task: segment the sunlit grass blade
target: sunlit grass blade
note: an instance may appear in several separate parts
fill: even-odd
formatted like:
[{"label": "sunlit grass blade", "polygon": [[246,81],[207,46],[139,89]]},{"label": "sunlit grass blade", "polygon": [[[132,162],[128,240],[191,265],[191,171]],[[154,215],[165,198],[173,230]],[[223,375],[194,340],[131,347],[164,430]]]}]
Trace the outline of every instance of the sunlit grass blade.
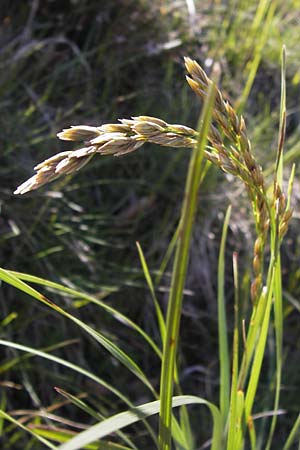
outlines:
[{"label": "sunlit grass blade", "polygon": [[166,327],[166,335],[163,348],[163,355],[160,385],[160,416],[159,439],[159,446],[160,450],[169,450],[171,446],[171,431],[172,401],[175,363],[181,314],[181,307],[185,280],[188,262],[190,242],[197,203],[199,186],[201,178],[201,170],[207,136],[209,130],[216,91],[215,85],[212,83],[209,88],[199,124],[199,139],[192,153],[189,166],[185,190],[185,194],[180,221],[180,227],[172,275],[171,289],[169,294]]},{"label": "sunlit grass blade", "polygon": [[[89,428],[88,430],[84,431],[68,442],[59,447],[57,450],[79,450],[84,445],[91,443],[127,426],[137,422],[143,418],[159,413],[160,401],[155,401],[137,407],[129,411],[117,414],[104,421]],[[205,400],[195,396],[179,396],[172,399],[172,408],[184,405],[193,404],[197,404],[206,405],[210,410],[213,417],[213,424],[214,428],[213,435],[213,439],[220,444],[220,438],[222,433],[221,420],[218,408]]]},{"label": "sunlit grass blade", "polygon": [[57,448],[51,442],[41,436],[38,435],[35,431],[28,427],[27,427],[20,422],[4,411],[0,409],[0,417],[10,422],[24,431],[28,432],[30,434],[37,440],[43,444],[48,448],[55,450]]},{"label": "sunlit grass blade", "polygon": [[227,331],[226,307],[225,292],[225,250],[227,234],[231,211],[231,206],[229,206],[226,213],[224,221],[218,263],[218,330],[220,377],[220,410],[223,421],[223,425],[224,427],[228,418],[230,389],[230,368]]},{"label": "sunlit grass blade", "polygon": [[152,393],[156,396],[155,390],[143,372],[133,359],[109,339],[101,333],[96,331],[92,328],[54,303],[43,295],[10,273],[5,270],[0,268],[0,279],[12,285],[18,289],[28,294],[57,312],[71,320],[92,337],[100,344],[111,354],[133,373],[149,388]]},{"label": "sunlit grass blade", "polygon": [[43,286],[51,289],[56,291],[61,294],[66,294],[76,298],[83,299],[89,302],[96,304],[121,323],[134,330],[144,338],[145,340],[160,358],[162,354],[160,349],[157,346],[151,337],[140,327],[133,321],[119,311],[108,304],[104,302],[99,298],[78,290],[67,287],[58,283],[54,282],[33,275],[7,270],[6,271],[7,273],[12,275],[22,281],[25,281]]}]

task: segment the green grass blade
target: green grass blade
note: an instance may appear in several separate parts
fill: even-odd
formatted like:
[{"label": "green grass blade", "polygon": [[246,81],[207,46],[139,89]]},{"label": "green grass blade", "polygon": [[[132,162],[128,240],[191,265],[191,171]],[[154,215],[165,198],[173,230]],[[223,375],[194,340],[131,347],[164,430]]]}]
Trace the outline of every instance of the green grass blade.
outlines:
[{"label": "green grass blade", "polygon": [[0,329],[6,327],[18,317],[18,314],[15,312],[13,312],[9,314],[2,320],[1,319],[0,325]]},{"label": "green grass blade", "polygon": [[[276,351],[276,377],[275,394],[273,410],[276,412],[279,406],[280,392],[282,373],[282,350],[283,328],[282,286],[281,264],[280,251],[279,247],[276,256],[276,261],[274,281],[274,313],[275,329]],[[286,68],[285,47],[283,47],[282,52],[281,86],[280,122],[276,168],[275,173],[275,180],[282,189],[283,167],[283,149],[285,137],[286,123]],[[265,450],[270,450],[277,421],[277,414],[273,414],[272,420],[268,439]],[[288,203],[290,203],[293,179],[293,169],[292,171],[289,186],[288,199],[289,197]]]},{"label": "green grass blade", "polygon": [[157,286],[160,282],[163,275],[164,274],[171,257],[176,247],[177,240],[178,240],[179,231],[179,227],[178,225],[174,233],[166,251],[159,268],[157,274],[155,278],[155,285]]},{"label": "green grass blade", "polygon": [[[29,354],[25,354],[27,355],[17,356],[8,360],[9,361],[3,362],[0,366],[0,374],[2,374],[10,370],[15,366],[19,364],[21,364],[26,360],[31,358],[35,355]],[[58,343],[41,349],[44,353],[48,353],[60,348],[77,343],[78,343],[78,339],[73,339],[75,340],[70,340]]]},{"label": "green grass blade", "polygon": [[[150,272],[140,244],[138,242],[136,243],[138,250],[140,259],[145,277],[155,306],[159,328],[163,343],[165,338],[166,328],[164,320],[155,292],[154,286]],[[182,406],[180,412],[180,427],[174,419],[172,420],[173,428],[173,437],[178,439],[181,435],[180,441],[187,443],[184,448],[193,449],[193,439],[189,419],[188,413],[185,406]],[[178,393],[176,394],[181,395],[181,390],[179,384],[179,380],[178,371],[175,363],[174,374],[174,378],[176,385]]]},{"label": "green grass blade", "polygon": [[51,361],[68,368],[92,380],[96,383],[105,388],[129,406],[132,406],[131,402],[119,391],[99,377],[84,369],[72,363],[53,355],[37,349],[12,342],[0,339],[0,345],[1,345],[28,353],[33,355],[38,356]]},{"label": "green grass blade", "polygon": [[161,398],[160,411],[159,444],[160,450],[169,450],[171,447],[171,431],[172,401],[174,377],[175,359],[176,357],[183,292],[188,262],[189,250],[193,225],[197,202],[198,190],[201,177],[201,169],[208,132],[210,124],[215,95],[215,86],[211,84],[203,109],[200,122],[199,131],[199,139],[192,153],[187,178],[185,190],[185,194],[180,221],[180,227],[172,275],[171,289],[168,302],[168,306],[166,326],[166,337],[164,343],[160,387],[160,400]]},{"label": "green grass blade", "polygon": [[260,333],[256,347],[255,351],[251,370],[250,377],[247,389],[245,401],[245,415],[247,420],[251,413],[257,389],[258,382],[261,371],[262,363],[264,355],[269,326],[270,315],[272,303],[273,286],[274,274],[274,270],[272,275],[271,282],[268,288],[267,297],[267,306],[265,310],[264,316]]},{"label": "green grass blade", "polygon": [[265,313],[267,305],[267,296],[265,291],[263,290],[257,303],[254,307],[251,316],[248,329],[245,347],[243,354],[241,366],[239,374],[239,388],[243,389],[245,385],[245,381],[248,374],[255,349],[261,326]]},{"label": "green grass blade", "polygon": [[[65,444],[64,444],[56,450],[78,450],[82,448],[82,446],[93,442],[119,430],[140,420],[147,417],[158,413],[160,408],[160,401],[155,401],[137,407],[130,411],[123,412],[115,415],[104,421],[89,428],[89,429],[82,432]],[[220,444],[220,438],[222,433],[221,418],[218,408],[205,400],[195,396],[179,396],[172,399],[172,407],[176,407],[191,404],[197,404],[206,405],[210,410],[213,417],[214,428],[213,437],[214,435],[214,440]]]},{"label": "green grass blade", "polygon": [[286,129],[286,51],[284,46],[282,50],[281,78],[281,90],[280,113],[280,120],[278,141],[278,145],[276,162],[275,171],[275,179],[282,189],[283,167],[283,148],[285,139]]},{"label": "green grass blade", "polygon": [[24,431],[28,432],[30,434],[36,439],[47,447],[54,450],[57,448],[51,442],[35,433],[35,431],[30,428],[27,427],[20,422],[15,419],[4,411],[0,409],[0,417],[10,422],[20,428]]},{"label": "green grass blade", "polygon": [[138,242],[136,242],[137,247],[142,267],[144,275],[148,285],[153,301],[155,307],[158,324],[162,341],[163,342],[164,342],[166,331],[166,327],[163,315],[158,301],[155,292],[154,285],[152,279],[142,248]]},{"label": "green grass blade", "polygon": [[133,359],[130,357],[121,349],[109,339],[102,334],[96,331],[77,318],[73,316],[62,308],[58,306],[39,292],[20,280],[15,276],[5,270],[0,268],[0,278],[11,285],[35,298],[57,312],[66,317],[76,324],[93,338],[126,367],[147,386],[154,396],[156,396],[155,390],[143,372]]},{"label": "green grass blade", "polygon": [[84,292],[64,286],[58,283],[54,282],[38,277],[28,274],[7,270],[6,269],[6,273],[10,274],[16,277],[21,281],[25,281],[47,287],[53,289],[58,292],[67,294],[74,297],[86,300],[97,305],[103,309],[113,317],[121,323],[136,331],[136,332],[142,336],[160,358],[161,358],[162,354],[160,350],[148,334],[134,322],[127,317],[116,309],[106,303],[102,301],[98,298]]},{"label": "green grass blade", "polygon": [[[70,431],[70,432],[66,430],[61,430],[57,427],[49,429],[50,428],[46,428],[41,425],[35,425],[37,426],[32,425],[31,427],[37,435],[41,437],[46,438],[59,444],[61,444],[71,439],[74,435],[74,433]],[[99,446],[96,444],[89,444],[91,445],[84,446],[83,449],[86,450],[99,450]],[[56,445],[55,448],[57,448]]]},{"label": "green grass blade", "polygon": [[218,328],[219,350],[220,378],[220,409],[223,421],[224,427],[228,418],[229,406],[230,384],[230,368],[228,344],[226,312],[225,302],[226,304],[225,295],[225,250],[227,234],[231,211],[231,206],[229,206],[226,213],[224,221],[221,241],[218,264]]},{"label": "green grass blade", "polygon": [[76,396],[71,394],[63,389],[56,387],[55,386],[54,390],[64,397],[71,403],[92,417],[98,420],[103,420],[104,417],[98,412],[93,408],[88,405],[80,398],[76,397]]},{"label": "green grass blade", "polygon": [[299,439],[299,444],[300,442],[300,414],[299,414],[292,428],[288,437],[282,450],[290,450],[290,449],[292,445],[298,437]]},{"label": "green grass blade", "polygon": [[238,363],[239,341],[239,314],[238,310],[239,300],[239,286],[238,277],[237,254],[234,252],[233,259],[234,289],[235,293],[234,298],[234,332],[232,349],[233,353],[232,374],[231,386],[230,395],[230,410],[228,430],[227,443],[227,450],[234,449],[234,443],[237,431],[238,424],[237,407],[238,385]]},{"label": "green grass blade", "polygon": [[[1,411],[5,411],[7,402],[6,395],[5,389],[4,391],[3,389],[1,396],[0,409]],[[4,417],[0,416],[0,438],[3,434],[4,420]]]},{"label": "green grass blade", "polygon": [[[88,405],[81,399],[69,393],[62,389],[56,387],[55,390],[61,395],[66,398],[69,402],[73,404],[77,407],[84,412],[97,420],[104,420],[105,418],[104,416]],[[123,439],[129,446],[130,444],[130,449],[134,450],[138,450],[138,449],[132,441],[125,434],[120,431],[117,432],[117,433],[119,437]]]},{"label": "green grass blade", "polygon": [[[119,390],[114,387],[101,378],[86,370],[75,364],[69,362],[64,359],[58,357],[30,347],[0,339],[0,345],[1,345],[18,350],[32,354],[54,362],[60,365],[68,368],[90,379],[101,386],[105,388],[112,393],[118,398],[131,408],[135,406],[128,400],[126,396],[122,394]],[[152,437],[155,443],[156,439],[154,433],[149,424],[145,423],[145,425],[149,433]]]},{"label": "green grass blade", "polygon": [[[47,429],[42,427],[36,426],[38,427],[34,427],[34,430],[37,435],[50,439],[60,444],[67,442],[74,437],[74,432],[69,432],[65,430],[60,430],[59,428],[53,429]],[[123,445],[110,442],[99,442],[95,444],[88,444],[81,448],[84,450],[132,450],[132,447],[123,446]]]},{"label": "green grass blade", "polygon": [[262,56],[262,52],[267,40],[272,22],[277,6],[276,1],[270,2],[268,13],[262,27],[263,28],[259,36],[260,37],[254,50],[254,54],[252,60],[247,64],[248,77],[243,91],[237,103],[238,112],[242,112],[244,108],[252,88],[255,78]]},{"label": "green grass blade", "polygon": [[236,427],[234,439],[234,446],[227,450],[240,450],[243,448],[242,444],[244,439],[244,435],[243,431],[244,425],[244,416],[245,400],[244,393],[242,390],[238,390],[236,398],[236,421],[235,423]]},{"label": "green grass blade", "polygon": [[[180,427],[174,419],[172,420],[173,428],[173,437],[178,439],[180,435],[181,442],[185,444],[184,448],[193,449],[193,439],[188,413],[185,406],[180,407]],[[137,241],[137,246],[144,274],[155,306],[159,328],[161,334],[162,342],[164,342],[166,332],[166,328],[163,316],[156,296],[154,287],[149,269],[141,247]],[[176,384],[177,392],[177,396],[182,394],[179,384],[179,379],[177,367],[175,362],[174,375],[174,380]],[[175,235],[176,237],[177,232],[176,230]]]},{"label": "green grass blade", "polygon": [[[194,450],[195,448],[195,441],[193,433],[189,415],[187,407],[184,405],[180,407],[180,427],[182,431],[183,436],[186,443],[186,448],[189,450]],[[174,431],[172,432],[173,436],[174,436]]]},{"label": "green grass blade", "polygon": [[250,438],[251,450],[257,450],[257,444],[256,433],[254,423],[252,416],[251,415],[248,419],[248,424],[247,422],[249,435]]},{"label": "green grass blade", "polygon": [[[282,347],[283,325],[282,297],[282,287],[281,268],[280,253],[278,253],[277,259],[277,263],[275,268],[274,287],[274,313],[275,331],[276,353],[276,377],[275,394],[273,410],[277,411],[279,404],[280,394],[282,367]],[[271,448],[272,440],[277,420],[277,414],[273,414],[268,440],[266,445],[265,450],[269,450]]]}]

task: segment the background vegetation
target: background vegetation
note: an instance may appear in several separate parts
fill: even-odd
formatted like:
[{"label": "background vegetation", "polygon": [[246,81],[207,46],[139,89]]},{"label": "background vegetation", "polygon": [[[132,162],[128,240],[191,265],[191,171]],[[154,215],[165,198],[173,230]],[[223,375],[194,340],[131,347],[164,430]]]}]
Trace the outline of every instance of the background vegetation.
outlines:
[{"label": "background vegetation", "polygon": [[[155,279],[177,225],[190,151],[182,149],[163,149],[151,144],[124,158],[97,158],[75,177],[66,178],[22,198],[12,196],[14,188],[32,174],[32,167],[38,162],[71,146],[57,140],[56,133],[65,127],[77,124],[97,125],[140,114],[159,117],[169,122],[196,126],[200,107],[184,78],[183,55],[195,58],[209,71],[212,61],[219,61],[222,90],[245,116],[254,151],[266,174],[271,172],[276,155],[269,150],[276,147],[280,98],[280,54],[283,43],[287,46],[287,97],[288,115],[285,157],[287,163],[299,159],[300,4],[298,0],[276,1],[159,1],[103,0],[3,2],[0,35],[0,102],[2,163],[0,168],[1,238],[1,266],[29,273],[91,293],[126,314],[159,341],[154,308],[141,266],[135,242],[140,242]],[[212,168],[202,187],[199,213],[194,231],[184,303],[180,348],[181,383],[183,391],[217,401],[218,365],[216,313],[216,269],[224,212],[230,202],[233,206],[226,260],[226,293],[229,317],[233,318],[232,251],[239,252],[242,292],[248,292],[253,240],[246,195],[242,184]],[[135,404],[150,400],[149,393],[117,362],[76,327],[42,305],[38,306],[22,294],[3,284],[1,294],[1,337],[37,348],[61,345],[54,354],[95,372],[122,391]],[[90,403],[105,416],[123,409],[114,397],[85,379],[49,361],[22,358],[11,350],[1,351],[1,400],[6,410],[17,418],[52,405],[59,414],[76,424],[89,423],[90,419],[72,405],[65,404],[52,386],[87,396]],[[279,419],[277,447],[282,449],[281,436],[287,433],[299,409],[299,291],[298,170],[293,198],[295,213],[283,250],[284,312],[285,316],[283,392],[280,407],[288,412]],[[155,385],[159,384],[159,362],[130,329],[117,324],[92,303],[68,296],[58,297],[52,292],[50,297],[88,324],[104,333],[135,357]],[[271,338],[256,407],[258,413],[272,408],[268,394],[272,388],[271,365],[274,343]],[[4,428],[1,444],[4,449],[35,448],[29,436],[14,428]],[[198,447],[210,437],[210,417],[197,407],[191,417]],[[165,310],[170,280],[169,266],[156,287],[157,297]],[[140,428],[131,430],[141,448],[151,448],[148,438]],[[244,293],[242,307],[246,310],[250,298]]]}]

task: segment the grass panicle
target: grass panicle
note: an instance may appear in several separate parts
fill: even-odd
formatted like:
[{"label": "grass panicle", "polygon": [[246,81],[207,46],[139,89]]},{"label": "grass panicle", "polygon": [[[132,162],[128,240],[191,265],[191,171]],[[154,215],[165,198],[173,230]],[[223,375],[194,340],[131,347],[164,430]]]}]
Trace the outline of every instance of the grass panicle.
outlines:
[{"label": "grass panicle", "polygon": [[[40,187],[63,175],[75,173],[97,155],[108,155],[121,156],[135,151],[146,143],[153,143],[164,147],[192,149],[179,225],[172,246],[176,248],[166,318],[163,317],[150,272],[140,244],[138,249],[143,270],[155,305],[163,351],[138,327],[133,327],[150,345],[161,360],[161,368],[159,400],[133,408],[130,402],[109,385],[110,389],[132,409],[113,417],[84,431],[61,446],[62,450],[75,450],[127,425],[159,412],[159,427],[158,440],[146,422],[146,427],[159,450],[171,450],[173,439],[181,449],[191,450],[190,423],[184,408],[184,419],[179,424],[172,412],[172,407],[194,403],[204,404],[209,407],[213,417],[213,432],[211,449],[218,450],[227,442],[227,450],[243,450],[247,434],[252,448],[256,447],[257,437],[253,412],[272,316],[274,312],[276,331],[276,383],[274,405],[275,414],[279,407],[282,360],[282,326],[283,322],[280,247],[292,216],[292,209],[290,200],[295,168],[291,172],[287,198],[283,192],[283,150],[286,129],[285,84],[285,53],[283,52],[282,87],[279,137],[273,184],[268,186],[261,167],[253,154],[244,119],[227,100],[195,60],[185,58],[188,84],[204,104],[202,113],[197,130],[178,124],[170,124],[156,117],[139,116],[96,127],[85,125],[73,126],[57,134],[61,140],[80,142],[79,148],[59,153],[47,159],[35,167],[36,174],[16,189],[15,194],[24,194]],[[220,379],[220,403],[219,407],[197,397],[173,397],[174,384],[180,392],[177,353],[184,287],[187,273],[192,233],[197,206],[199,186],[207,169],[202,163],[203,157],[224,171],[240,179],[244,183],[252,209],[256,234],[254,245],[252,266],[253,276],[250,291],[252,309],[249,322],[243,320],[242,334],[239,328],[239,288],[237,254],[233,257],[235,298],[234,311],[234,330],[231,381],[227,329],[225,283],[225,245],[230,216],[230,207],[225,218],[219,258],[218,277],[218,312]],[[157,391],[139,365],[123,350],[110,339],[88,326],[65,310],[48,300],[37,291],[24,282],[26,276],[0,269],[1,279],[33,297],[75,323],[104,348],[146,386],[156,400]],[[285,449],[289,447],[300,424],[298,419],[286,443]],[[276,422],[274,417],[271,426],[267,445],[270,449]],[[2,341],[2,345],[25,351],[26,347]],[[61,362],[59,358],[50,357],[39,351],[32,350],[33,354]],[[78,367],[64,363],[68,367],[83,373]],[[122,316],[128,326],[132,326],[131,320]],[[99,383],[104,383],[96,377],[89,376]],[[116,312],[111,308],[103,308],[112,313]]]},{"label": "grass panicle", "polygon": [[[23,194],[38,188],[62,175],[74,173],[86,165],[95,154],[120,156],[133,152],[147,142],[169,147],[181,147],[192,148],[196,144],[198,137],[198,131],[182,125],[170,124],[158,118],[146,116],[140,116],[129,119],[121,119],[119,124],[107,124],[97,127],[83,125],[73,126],[57,134],[60,139],[70,141],[84,141],[84,147],[71,151],[59,153],[39,164],[35,168],[36,174],[17,188],[14,194]],[[254,276],[251,287],[251,301],[256,302],[260,295],[263,283],[263,258],[270,221],[270,206],[267,199],[266,186],[262,170],[253,155],[244,120],[223,97],[221,91],[217,89],[213,114],[214,122],[210,127],[208,138],[210,145],[205,150],[205,157],[224,171],[232,174],[243,180],[250,198],[254,213],[257,234],[257,238],[254,245],[253,268]],[[201,99],[205,99],[212,82],[197,62],[189,58],[185,58],[185,63],[188,74],[186,78],[189,85]],[[274,184],[274,201],[277,205],[280,236],[281,240],[287,231],[289,221],[292,215],[292,210],[285,210],[285,198],[278,183]]]}]

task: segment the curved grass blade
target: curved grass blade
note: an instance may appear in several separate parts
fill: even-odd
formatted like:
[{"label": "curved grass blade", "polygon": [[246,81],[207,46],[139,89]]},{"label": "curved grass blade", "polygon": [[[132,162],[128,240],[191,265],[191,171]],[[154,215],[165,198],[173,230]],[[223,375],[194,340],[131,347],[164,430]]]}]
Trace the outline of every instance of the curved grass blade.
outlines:
[{"label": "curved grass blade", "polygon": [[68,368],[74,371],[83,375],[92,380],[112,393],[126,404],[132,408],[132,403],[119,391],[101,378],[86,370],[77,365],[72,363],[53,355],[40,350],[35,349],[24,345],[0,339],[0,345],[1,345],[28,353],[35,356],[38,356],[51,361]]},{"label": "curved grass blade", "polygon": [[121,323],[136,331],[136,332],[140,334],[155,352],[160,359],[162,355],[160,350],[155,343],[147,333],[134,322],[126,316],[111,306],[102,301],[98,298],[84,292],[78,291],[74,289],[64,286],[58,283],[47,280],[33,275],[17,272],[9,270],[5,270],[10,274],[17,277],[20,280],[29,282],[47,287],[55,290],[61,293],[65,293],[74,297],[81,298],[95,304],[99,306],[107,312],[113,317]]},{"label": "curved grass blade", "polygon": [[132,372],[135,376],[141,380],[145,386],[147,386],[154,396],[156,396],[156,392],[144,373],[131,357],[129,357],[126,353],[110,340],[102,334],[96,331],[77,318],[73,316],[62,308],[58,306],[39,292],[20,280],[15,276],[0,267],[0,279],[12,285],[18,289],[28,294],[57,312],[71,320],[92,337],[100,344],[113,356]]},{"label": "curved grass blade", "polygon": [[[86,370],[76,365],[58,357],[30,347],[0,339],[0,345],[4,346],[29,353],[43,358],[54,362],[70,369],[90,379],[101,386],[105,388],[125,403],[128,407],[133,408],[134,406],[122,393],[111,385],[101,378]],[[145,421],[145,426],[155,442],[156,440],[154,433],[150,426]]]},{"label": "curved grass blade", "polygon": [[[140,420],[147,417],[158,413],[160,408],[160,401],[155,401],[137,407],[130,411],[123,412],[111,417],[103,422],[97,424],[82,432],[65,444],[64,444],[56,450],[78,450],[82,448],[82,446],[93,442],[119,430]],[[205,400],[195,396],[179,396],[172,399],[172,408],[184,405],[193,404],[199,404],[206,405],[210,410],[213,417],[214,428],[213,435],[213,441],[220,443],[222,433],[221,418],[218,408]],[[215,447],[219,449],[222,447]]]}]

